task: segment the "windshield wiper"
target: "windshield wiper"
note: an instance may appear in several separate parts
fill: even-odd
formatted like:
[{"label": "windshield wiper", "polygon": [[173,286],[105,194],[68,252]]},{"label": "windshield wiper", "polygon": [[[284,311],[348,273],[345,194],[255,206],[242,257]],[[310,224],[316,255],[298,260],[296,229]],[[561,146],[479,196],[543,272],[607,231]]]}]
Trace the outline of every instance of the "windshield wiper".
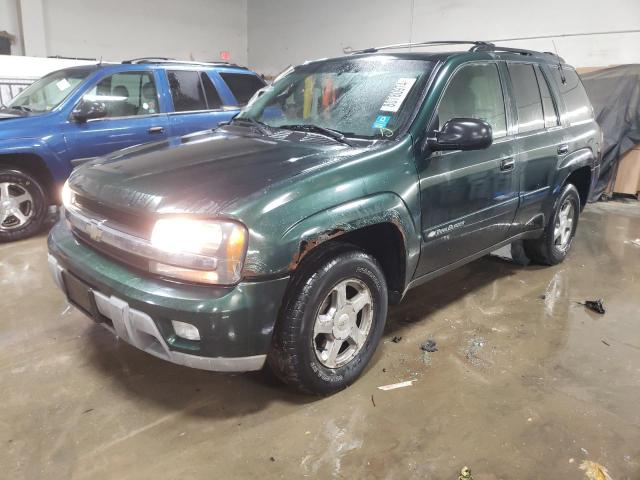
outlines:
[{"label": "windshield wiper", "polygon": [[10,108],[15,110],[27,112],[32,112],[32,110],[31,108],[20,105],[16,105],[18,106],[11,106]]},{"label": "windshield wiper", "polygon": [[291,124],[289,125],[282,125],[278,127],[278,128],[296,131],[301,131],[315,133],[320,134],[333,139],[341,143],[349,146],[353,146],[346,138],[344,134],[336,130],[331,129],[312,124]]},{"label": "windshield wiper", "polygon": [[266,123],[258,121],[253,118],[249,117],[235,117],[231,120],[230,124],[237,123],[246,123],[251,125],[255,127],[261,134],[265,135],[269,134],[268,130],[269,126]]}]

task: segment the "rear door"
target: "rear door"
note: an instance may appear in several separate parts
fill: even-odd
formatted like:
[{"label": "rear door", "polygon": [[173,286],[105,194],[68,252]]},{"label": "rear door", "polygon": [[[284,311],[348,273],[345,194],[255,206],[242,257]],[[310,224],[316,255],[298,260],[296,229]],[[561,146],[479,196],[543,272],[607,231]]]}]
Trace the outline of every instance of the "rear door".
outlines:
[{"label": "rear door", "polygon": [[86,100],[103,102],[106,106],[107,114],[104,118],[89,120],[81,124],[71,119],[63,126],[68,148],[65,156],[75,166],[91,158],[107,154],[117,150],[136,145],[164,139],[167,133],[167,115],[161,111],[158,95],[157,79],[153,70],[141,70],[115,73],[102,78],[89,88],[80,101]]},{"label": "rear door", "polygon": [[207,72],[203,70],[195,70],[178,69],[166,71],[168,85],[173,106],[173,112],[169,113],[170,136],[182,136],[194,132],[213,129],[217,127],[220,122],[228,121],[238,111],[225,109],[224,103],[219,92]]},{"label": "rear door", "polygon": [[465,117],[486,120],[492,127],[494,140],[492,145],[485,150],[434,152],[417,162],[420,178],[422,217],[422,250],[417,275],[424,275],[454,263],[494,245],[504,239],[514,218],[517,206],[517,182],[514,174],[515,142],[507,127],[507,112],[499,68],[495,62],[474,62],[462,66],[454,73],[439,102],[435,127],[440,129],[449,119]]},{"label": "rear door", "polygon": [[560,116],[556,98],[551,92],[547,76],[537,64],[521,62],[508,62],[507,66],[516,110],[518,151],[517,160],[518,168],[520,205],[513,234],[539,228],[546,224],[543,213],[545,204],[552,195],[551,189],[555,178],[558,162],[568,151],[565,141],[565,132],[560,123]]}]

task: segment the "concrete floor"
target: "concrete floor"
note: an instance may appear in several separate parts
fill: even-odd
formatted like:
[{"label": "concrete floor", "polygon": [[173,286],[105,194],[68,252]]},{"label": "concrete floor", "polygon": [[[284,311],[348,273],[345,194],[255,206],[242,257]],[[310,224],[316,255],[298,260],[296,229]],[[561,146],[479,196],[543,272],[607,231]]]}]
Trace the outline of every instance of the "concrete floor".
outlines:
[{"label": "concrete floor", "polygon": [[[13,479],[194,478],[313,478],[456,479],[462,466],[470,466],[474,479],[587,479],[580,467],[586,459],[605,466],[614,479],[640,479],[640,247],[628,241],[640,238],[640,206],[609,203],[589,206],[582,218],[572,253],[565,263],[554,268],[520,267],[495,256],[487,257],[412,291],[401,305],[391,309],[386,335],[367,373],[350,389],[328,398],[308,398],[283,388],[266,374],[220,375],[171,365],[123,344],[68,305],[51,281],[46,268],[45,237],[0,246],[0,477]],[[608,313],[600,317],[575,302],[599,297],[604,298]],[[415,379],[411,387],[382,392],[377,386]],[[437,342],[438,352],[422,353],[418,345],[430,337]],[[390,342],[393,336],[401,336],[399,343]]]}]

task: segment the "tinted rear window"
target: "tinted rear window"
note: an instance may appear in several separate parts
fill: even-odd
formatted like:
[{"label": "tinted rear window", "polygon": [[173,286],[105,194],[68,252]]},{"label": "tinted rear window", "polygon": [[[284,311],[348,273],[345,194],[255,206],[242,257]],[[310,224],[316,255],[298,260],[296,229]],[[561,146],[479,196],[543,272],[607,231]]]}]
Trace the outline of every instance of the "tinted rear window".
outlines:
[{"label": "tinted rear window", "polygon": [[520,133],[536,130],[543,128],[545,124],[541,97],[533,65],[529,64],[509,64],[508,69],[512,81],[518,114],[518,124]]},{"label": "tinted rear window", "polygon": [[569,67],[563,67],[562,72],[564,76],[564,82],[563,82],[559,67],[552,67],[551,70],[554,78],[558,85],[564,101],[567,112],[567,116],[569,123],[573,124],[591,120],[593,117],[593,112],[592,107],[581,81],[576,71]]},{"label": "tinted rear window", "polygon": [[193,71],[168,71],[167,74],[174,105],[174,110],[177,112],[207,110],[207,104],[199,72]]},{"label": "tinted rear window", "polygon": [[256,76],[251,74],[219,73],[228,86],[232,93],[235,97],[239,105],[243,105],[247,103],[256,91],[264,86],[264,82]]}]

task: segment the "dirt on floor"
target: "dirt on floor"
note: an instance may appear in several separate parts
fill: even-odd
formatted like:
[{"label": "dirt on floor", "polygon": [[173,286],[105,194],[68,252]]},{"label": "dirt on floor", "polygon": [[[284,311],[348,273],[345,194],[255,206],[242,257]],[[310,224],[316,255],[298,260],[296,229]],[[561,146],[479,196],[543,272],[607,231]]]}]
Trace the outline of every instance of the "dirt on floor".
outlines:
[{"label": "dirt on floor", "polygon": [[[45,236],[0,247],[0,455],[1,477],[14,479],[285,478],[457,479],[466,465],[475,480],[514,479],[640,479],[640,241],[640,206],[609,203],[589,206],[581,219],[573,250],[565,262],[557,267],[519,266],[499,255],[488,256],[410,292],[401,305],[391,308],[386,333],[369,369],[351,388],[327,398],[305,397],[283,387],[266,373],[223,375],[173,365],[131,348],[69,306],[48,275]],[[607,312],[602,316],[585,308],[580,301],[602,298]],[[382,391],[378,387],[401,382],[406,386]]]}]

